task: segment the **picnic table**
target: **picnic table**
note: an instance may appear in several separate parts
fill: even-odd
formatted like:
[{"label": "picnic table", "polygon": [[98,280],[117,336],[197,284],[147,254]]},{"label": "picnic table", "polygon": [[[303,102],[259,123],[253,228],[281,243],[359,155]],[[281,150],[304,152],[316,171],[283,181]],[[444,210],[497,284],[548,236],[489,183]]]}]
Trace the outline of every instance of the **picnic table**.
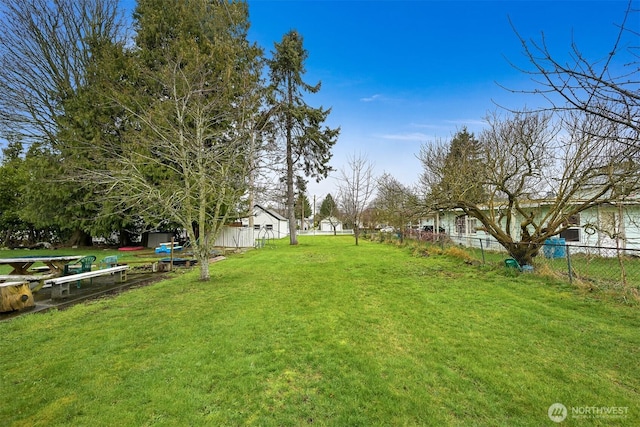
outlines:
[{"label": "picnic table", "polygon": [[74,256],[65,255],[57,256],[38,255],[34,256],[26,256],[10,258],[0,258],[0,265],[10,265],[13,269],[8,275],[28,275],[34,273],[28,270],[36,263],[39,262],[44,263],[49,268],[49,272],[55,275],[61,275],[64,271],[64,266],[71,261],[75,261],[83,257],[79,255],[72,255]]},{"label": "picnic table", "polygon": [[[32,291],[37,291],[41,289],[44,284],[44,280],[59,276],[64,273],[65,266],[68,263],[82,258],[82,256],[75,255],[71,256],[67,255],[57,256],[51,256],[38,255],[34,256],[26,256],[10,258],[0,258],[0,265],[9,265],[14,269],[8,274],[4,274],[0,275],[0,282],[6,282],[23,281],[29,283]],[[33,265],[38,262],[44,263],[45,266],[35,269],[31,269]],[[43,273],[42,269],[46,270],[45,274],[40,274]]]},{"label": "picnic table", "polygon": [[[32,256],[9,258],[0,258],[0,265],[10,265],[13,269],[9,275],[0,275],[0,311],[9,311],[29,307],[34,305],[32,293],[47,285],[52,287],[51,299],[59,299],[69,295],[69,284],[75,282],[80,288],[80,282],[85,279],[109,275],[114,276],[117,272],[122,282],[126,281],[126,273],[129,268],[128,265],[117,265],[117,256],[107,257],[102,261],[107,268],[96,270],[91,270],[91,263],[96,260],[95,256],[64,256]],[[37,262],[44,263],[48,269],[47,274],[40,274],[40,269],[30,269]],[[70,262],[79,260],[83,263],[81,270],[68,268]],[[36,283],[32,290],[29,283]]]}]

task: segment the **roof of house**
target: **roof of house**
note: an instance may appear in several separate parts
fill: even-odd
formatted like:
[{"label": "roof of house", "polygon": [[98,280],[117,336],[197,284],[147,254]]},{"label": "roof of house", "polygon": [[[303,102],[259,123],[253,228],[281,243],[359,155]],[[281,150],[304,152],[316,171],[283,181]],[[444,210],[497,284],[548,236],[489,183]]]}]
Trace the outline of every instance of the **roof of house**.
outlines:
[{"label": "roof of house", "polygon": [[269,215],[280,221],[287,221],[287,218],[286,218],[274,211],[266,208],[258,204],[254,204],[254,209],[257,208],[263,211]]}]

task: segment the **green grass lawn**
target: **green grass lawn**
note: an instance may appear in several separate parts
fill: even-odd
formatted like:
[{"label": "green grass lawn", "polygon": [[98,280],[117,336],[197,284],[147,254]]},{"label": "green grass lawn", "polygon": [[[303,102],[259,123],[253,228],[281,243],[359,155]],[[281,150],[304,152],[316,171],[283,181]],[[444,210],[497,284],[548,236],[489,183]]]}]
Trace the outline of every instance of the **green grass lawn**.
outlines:
[{"label": "green grass lawn", "polygon": [[[536,274],[555,276],[555,280],[561,280],[601,298],[606,298],[626,304],[640,306],[640,258],[633,256],[624,256],[619,258],[614,256],[607,257],[579,252],[582,248],[574,248],[568,245],[567,252],[571,257],[553,258],[546,258],[541,250],[534,259],[533,264]],[[431,243],[423,243],[407,240],[405,245],[422,250],[426,248],[436,252],[440,250],[449,251],[455,248],[462,252],[469,260],[495,267],[504,266],[504,261],[509,255],[503,251],[487,250],[451,244]],[[399,244],[396,239],[390,243]],[[571,268],[571,278],[569,274],[569,264]]]},{"label": "green grass lawn", "polygon": [[[555,425],[546,414],[550,405],[558,401],[570,409],[564,425],[640,425],[640,312],[637,308],[589,298],[568,287],[531,275],[513,275],[502,269],[466,264],[463,260],[445,255],[413,256],[410,250],[366,241],[356,248],[351,237],[301,237],[298,247],[289,247],[285,241],[213,264],[211,283],[198,282],[196,270],[168,280],[58,312],[25,315],[0,324],[0,418],[2,425],[21,426],[168,426],[307,425],[362,426],[432,425],[529,426]],[[590,407],[626,408],[626,418],[573,418],[571,410]]]}]

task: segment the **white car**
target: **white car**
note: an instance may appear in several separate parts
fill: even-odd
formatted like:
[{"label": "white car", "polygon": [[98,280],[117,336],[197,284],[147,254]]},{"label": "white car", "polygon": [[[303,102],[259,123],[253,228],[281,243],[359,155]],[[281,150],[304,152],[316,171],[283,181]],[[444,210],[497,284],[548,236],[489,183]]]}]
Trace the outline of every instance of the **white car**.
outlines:
[{"label": "white car", "polygon": [[382,228],[381,227],[380,231],[386,233],[390,233],[395,231],[393,227],[387,226]]}]

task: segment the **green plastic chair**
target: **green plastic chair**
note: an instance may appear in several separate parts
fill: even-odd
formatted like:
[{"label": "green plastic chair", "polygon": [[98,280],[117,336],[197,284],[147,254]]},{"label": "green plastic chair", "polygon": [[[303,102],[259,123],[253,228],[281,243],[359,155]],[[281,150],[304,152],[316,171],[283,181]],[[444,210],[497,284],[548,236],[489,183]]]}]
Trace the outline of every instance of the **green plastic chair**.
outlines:
[{"label": "green plastic chair", "polygon": [[106,257],[100,261],[100,267],[101,269],[103,265],[106,268],[117,266],[118,262],[118,256],[108,256]]},{"label": "green plastic chair", "polygon": [[506,260],[505,258],[505,266],[508,268],[513,268],[519,270],[517,271],[521,271],[523,270],[519,263],[515,259],[511,258],[507,258]]},{"label": "green plastic chair", "polygon": [[77,273],[87,272],[91,271],[92,265],[95,262],[96,258],[95,256],[86,256],[74,262],[65,265],[63,274],[66,275],[79,274]]}]

